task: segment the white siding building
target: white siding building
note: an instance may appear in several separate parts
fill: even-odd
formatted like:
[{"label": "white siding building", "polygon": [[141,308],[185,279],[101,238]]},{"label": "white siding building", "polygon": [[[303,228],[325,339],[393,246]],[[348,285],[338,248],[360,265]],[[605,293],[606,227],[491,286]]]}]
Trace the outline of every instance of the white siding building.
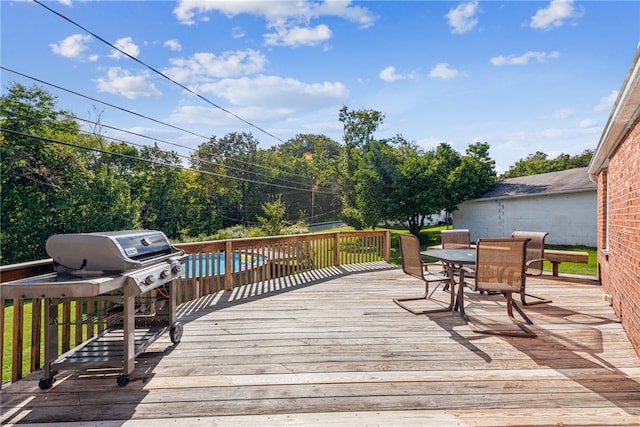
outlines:
[{"label": "white siding building", "polygon": [[596,247],[597,199],[597,185],[590,180],[586,167],[563,171],[508,179],[497,182],[495,188],[481,197],[462,202],[452,216],[454,228],[466,228],[470,230],[472,242],[482,237],[509,237],[514,230],[533,231],[545,231],[550,232],[544,243]]}]

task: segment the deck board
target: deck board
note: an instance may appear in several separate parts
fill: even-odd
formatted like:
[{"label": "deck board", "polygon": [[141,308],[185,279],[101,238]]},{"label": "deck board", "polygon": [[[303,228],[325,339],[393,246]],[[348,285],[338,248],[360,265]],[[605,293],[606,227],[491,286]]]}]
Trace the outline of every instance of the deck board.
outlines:
[{"label": "deck board", "polygon": [[[478,335],[455,312],[415,316],[394,305],[391,298],[421,294],[424,285],[387,265],[353,267],[323,274],[225,292],[179,307],[184,329],[181,343],[174,347],[165,335],[139,357],[130,385],[118,388],[113,371],[62,371],[52,390],[38,390],[39,372],[2,389],[2,424],[57,423],[110,426],[191,425],[275,426],[302,425],[318,426],[413,425],[499,426],[530,425],[640,426],[640,361],[598,286],[537,278],[527,282],[530,292],[550,297],[554,302],[525,308],[539,337],[531,339]],[[488,297],[468,292],[465,307],[475,324],[496,324],[514,328],[507,320],[501,296]],[[448,294],[438,288],[433,295],[444,303]]]}]

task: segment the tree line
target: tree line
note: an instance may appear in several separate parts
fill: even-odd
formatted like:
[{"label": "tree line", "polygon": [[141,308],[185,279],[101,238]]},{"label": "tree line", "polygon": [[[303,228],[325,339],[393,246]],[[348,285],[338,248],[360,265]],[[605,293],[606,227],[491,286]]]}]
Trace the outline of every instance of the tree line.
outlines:
[{"label": "tree line", "polygon": [[52,234],[132,229],[161,229],[172,241],[207,240],[232,227],[251,228],[262,234],[282,234],[284,223],[305,223],[341,219],[358,229],[375,227],[386,220],[403,224],[417,235],[430,216],[445,211],[452,212],[461,201],[477,196],[491,189],[497,177],[487,142],[470,144],[463,155],[444,143],[432,150],[424,150],[399,134],[391,139],[376,139],[374,133],[384,120],[384,114],[374,110],[350,110],[345,106],[338,113],[344,128],[343,142],[337,142],[323,135],[302,133],[279,145],[264,149],[250,132],[233,132],[221,137],[212,136],[187,156],[154,146],[137,145],[104,137],[99,120],[92,122],[90,131],[82,129],[77,118],[69,111],[58,108],[56,97],[40,87],[13,83],[0,99],[0,176],[1,182],[0,263],[7,264],[45,258],[44,242]]}]

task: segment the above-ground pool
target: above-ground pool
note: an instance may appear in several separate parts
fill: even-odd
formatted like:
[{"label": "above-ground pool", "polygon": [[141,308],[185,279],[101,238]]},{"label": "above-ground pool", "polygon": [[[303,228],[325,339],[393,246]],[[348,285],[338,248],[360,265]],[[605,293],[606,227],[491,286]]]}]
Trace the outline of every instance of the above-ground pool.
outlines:
[{"label": "above-ground pool", "polygon": [[[181,276],[185,278],[187,270],[191,276],[200,276],[202,271],[202,275],[221,275],[225,274],[225,252],[220,253],[206,254],[193,254],[189,255],[185,262],[185,273]],[[238,272],[257,267],[264,263],[264,257],[257,254],[242,254],[235,251],[233,263],[234,272]]]}]

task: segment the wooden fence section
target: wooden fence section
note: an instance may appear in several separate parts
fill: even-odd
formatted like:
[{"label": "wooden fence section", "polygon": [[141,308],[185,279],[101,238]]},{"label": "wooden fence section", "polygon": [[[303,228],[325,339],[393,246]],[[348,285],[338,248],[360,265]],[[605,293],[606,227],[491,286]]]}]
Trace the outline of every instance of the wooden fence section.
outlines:
[{"label": "wooden fence section", "polygon": [[[245,285],[308,271],[320,270],[332,266],[390,260],[391,239],[389,231],[353,231],[225,240],[180,244],[176,246],[188,255],[184,265],[184,274],[178,281],[177,303],[181,304],[223,290],[230,290]],[[43,367],[44,360],[42,352],[44,321],[43,310],[45,301],[41,299],[26,300],[22,299],[4,300],[0,292],[0,358],[4,384],[9,371],[11,383],[17,381],[27,374]],[[59,355],[104,331],[107,326],[101,314],[108,310],[104,301],[83,299],[61,303],[59,315],[60,323],[58,330]],[[53,271],[52,259],[0,267],[0,281],[5,282],[47,273]],[[4,357],[4,351],[11,347],[11,358]],[[9,310],[14,313],[9,319]]]}]

